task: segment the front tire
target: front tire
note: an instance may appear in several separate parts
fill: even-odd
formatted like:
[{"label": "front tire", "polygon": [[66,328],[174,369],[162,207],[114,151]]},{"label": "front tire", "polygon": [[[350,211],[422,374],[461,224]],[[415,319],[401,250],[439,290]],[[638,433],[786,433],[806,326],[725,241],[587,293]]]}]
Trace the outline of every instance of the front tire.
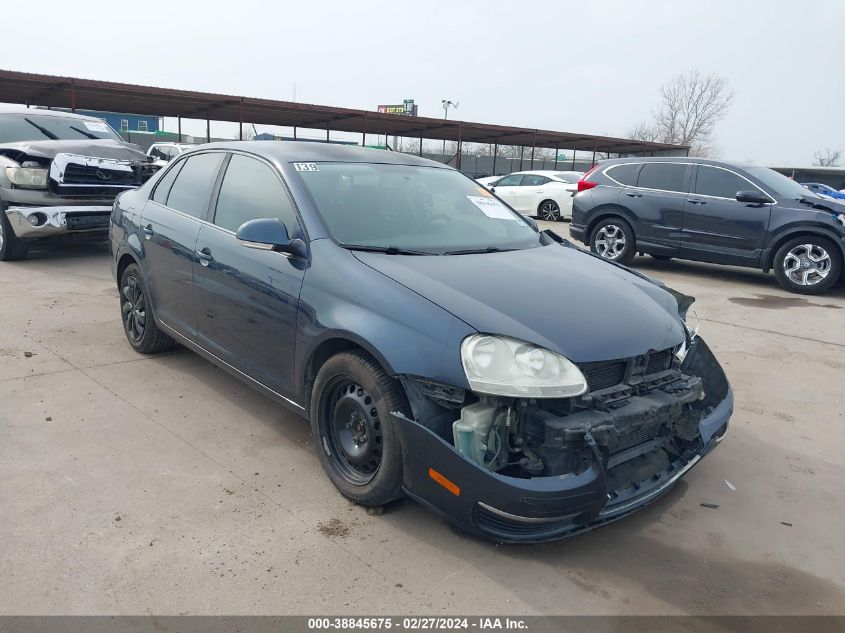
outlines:
[{"label": "front tire", "polygon": [[549,221],[554,221],[556,222],[561,220],[561,211],[559,205],[553,200],[543,200],[538,207],[538,215],[542,220]]},{"label": "front tire", "polygon": [[590,247],[592,252],[605,259],[627,265],[631,263],[636,251],[636,244],[634,232],[629,223],[620,217],[612,217],[601,221],[593,229],[590,240]]},{"label": "front tire", "polygon": [[836,245],[826,238],[814,235],[805,235],[789,240],[778,249],[774,259],[774,267],[775,275],[782,288],[791,292],[801,294],[819,294],[831,288],[841,277],[842,259]]},{"label": "front tire", "polygon": [[124,271],[121,277],[119,288],[121,307],[121,318],[127,339],[134,349],[140,353],[147,354],[159,353],[170,349],[175,341],[159,329],[155,321],[148,295],[140,270],[136,264],[130,264]]},{"label": "front tire", "polygon": [[315,379],[310,407],[312,432],[318,451],[321,464],[329,479],[344,496],[360,505],[374,507],[386,504],[402,496],[403,463],[400,439],[389,414],[393,411],[407,411],[406,399],[397,383],[369,356],[360,352],[344,352],[331,357],[320,369]]},{"label": "front tire", "polygon": [[15,234],[6,215],[4,206],[0,204],[0,261],[13,261],[25,258],[28,250],[28,244],[24,241],[19,239]]}]

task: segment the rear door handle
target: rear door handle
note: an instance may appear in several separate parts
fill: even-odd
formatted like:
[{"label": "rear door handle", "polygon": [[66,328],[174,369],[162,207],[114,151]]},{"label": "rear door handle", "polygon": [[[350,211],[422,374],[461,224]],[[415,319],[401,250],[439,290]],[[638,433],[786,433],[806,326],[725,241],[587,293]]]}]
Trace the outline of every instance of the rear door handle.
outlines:
[{"label": "rear door handle", "polygon": [[691,199],[687,201],[691,203],[691,204],[702,205],[706,204],[706,201],[704,200],[695,200]]},{"label": "rear door handle", "polygon": [[154,232],[151,224],[149,224],[142,228],[144,229],[143,230],[144,234],[149,237],[153,235]]},{"label": "rear door handle", "polygon": [[211,262],[215,260],[214,259],[209,248],[205,246],[203,249],[196,251],[196,255],[200,261],[201,265],[206,266]]},{"label": "rear door handle", "polygon": [[626,195],[633,198],[638,198],[643,196],[643,194],[642,193],[632,192],[626,192]]}]

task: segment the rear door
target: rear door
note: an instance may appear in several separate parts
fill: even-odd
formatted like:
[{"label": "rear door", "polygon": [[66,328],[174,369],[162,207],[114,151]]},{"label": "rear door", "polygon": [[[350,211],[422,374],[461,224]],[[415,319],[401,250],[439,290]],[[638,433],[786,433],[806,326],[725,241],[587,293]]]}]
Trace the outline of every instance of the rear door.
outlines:
[{"label": "rear door", "polygon": [[688,259],[745,266],[755,265],[759,262],[771,214],[772,204],[752,204],[736,201],[737,191],[761,190],[738,173],[723,167],[699,164],[696,168],[684,215],[683,235],[680,256]]},{"label": "rear door", "polygon": [[[623,189],[619,198],[619,204],[627,208],[635,218],[634,228],[638,247],[643,247],[646,251],[669,256],[676,256],[680,248],[685,205],[690,177],[691,165],[686,163],[658,162],[644,162],[637,175],[636,186],[628,186]],[[608,169],[608,175],[613,177],[613,169]]]},{"label": "rear door", "polygon": [[200,227],[207,211],[213,189],[224,155],[218,151],[193,155],[173,163],[157,184],[143,211],[140,223],[144,235],[143,260],[144,273],[153,306],[160,320],[192,341],[196,335],[196,322],[193,285],[193,266],[195,259],[195,246]]},{"label": "rear door", "polygon": [[515,210],[522,211],[518,206],[518,199],[524,176],[521,174],[511,174],[500,179],[494,189],[494,193]]},{"label": "rear door", "polygon": [[262,160],[242,154],[232,154],[222,179],[212,217],[213,224],[204,224],[199,234],[196,247],[200,259],[195,265],[195,290],[198,325],[198,341],[200,345],[231,365],[279,393],[288,396],[292,394],[297,311],[306,262],[272,251],[258,250],[241,245],[235,237],[238,227],[246,221],[261,218],[277,218],[285,224],[291,237],[306,240],[289,194],[275,168]]},{"label": "rear door", "polygon": [[520,206],[520,211],[528,215],[537,215],[539,205],[541,201],[548,198],[557,200],[558,196],[554,195],[554,191],[549,191],[549,186],[553,181],[546,176],[533,174],[527,174],[524,177],[520,190],[517,194],[517,199]]}]

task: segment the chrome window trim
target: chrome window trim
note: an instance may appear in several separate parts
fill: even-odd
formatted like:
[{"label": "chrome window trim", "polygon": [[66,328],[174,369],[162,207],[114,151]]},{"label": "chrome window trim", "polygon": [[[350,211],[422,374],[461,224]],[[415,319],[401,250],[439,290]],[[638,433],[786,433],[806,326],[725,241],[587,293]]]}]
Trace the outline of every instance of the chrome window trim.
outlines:
[{"label": "chrome window trim", "polygon": [[[693,163],[699,168],[703,167],[710,168],[719,169],[730,173],[749,183],[753,188],[763,193],[766,197],[770,199],[770,202],[764,204],[777,204],[770,194],[744,176],[729,168],[713,165],[698,163]],[[730,200],[738,202],[734,196],[734,198],[719,196],[714,196],[706,194],[701,194],[690,191],[689,195],[691,195],[713,199]],[[697,181],[697,174],[696,172],[696,183]]]},{"label": "chrome window trim", "polygon": [[172,333],[172,334],[186,342],[191,346],[195,346],[227,367],[252,382],[269,391],[298,409],[304,411],[305,407],[299,404],[293,400],[281,394],[259,381],[253,378],[220,358],[202,346],[197,342],[192,340],[178,332],[171,326],[159,319],[160,324]]}]

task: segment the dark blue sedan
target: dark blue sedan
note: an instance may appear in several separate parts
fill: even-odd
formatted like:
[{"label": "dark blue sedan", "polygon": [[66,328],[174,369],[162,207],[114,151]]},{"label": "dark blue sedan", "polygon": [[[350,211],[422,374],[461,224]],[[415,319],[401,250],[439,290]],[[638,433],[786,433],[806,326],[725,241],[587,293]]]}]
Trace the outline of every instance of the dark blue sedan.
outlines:
[{"label": "dark blue sedan", "polygon": [[341,493],[358,504],[377,507],[407,495],[469,531],[500,541],[539,541],[565,536],[617,519],[661,496],[725,436],[734,398],[725,376],[704,341],[685,323],[691,299],[616,264],[586,253],[514,212],[489,191],[452,168],[406,154],[311,143],[235,142],[205,145],[180,156],[142,187],[119,196],[111,217],[112,266],[119,286],[122,321],[128,341],[139,353],[158,353],[179,342],[310,420],[323,469]]}]

